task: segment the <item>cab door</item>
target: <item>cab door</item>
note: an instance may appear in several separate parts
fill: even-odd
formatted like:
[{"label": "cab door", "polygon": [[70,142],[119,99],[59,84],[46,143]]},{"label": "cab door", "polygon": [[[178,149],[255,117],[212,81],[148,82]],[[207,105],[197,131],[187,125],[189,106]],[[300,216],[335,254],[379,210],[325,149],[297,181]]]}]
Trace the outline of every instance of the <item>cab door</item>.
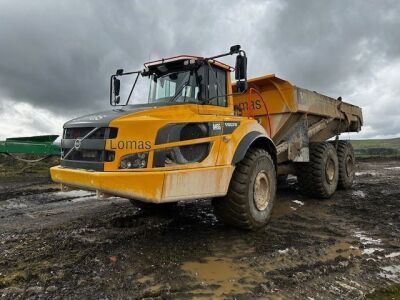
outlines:
[{"label": "cab door", "polygon": [[233,99],[231,95],[232,92],[230,76],[230,72],[211,64],[211,68],[207,67],[203,75],[204,77],[203,81],[204,93],[203,97],[209,101],[205,104],[199,105],[199,114],[216,115],[233,115],[234,112],[233,107]]}]

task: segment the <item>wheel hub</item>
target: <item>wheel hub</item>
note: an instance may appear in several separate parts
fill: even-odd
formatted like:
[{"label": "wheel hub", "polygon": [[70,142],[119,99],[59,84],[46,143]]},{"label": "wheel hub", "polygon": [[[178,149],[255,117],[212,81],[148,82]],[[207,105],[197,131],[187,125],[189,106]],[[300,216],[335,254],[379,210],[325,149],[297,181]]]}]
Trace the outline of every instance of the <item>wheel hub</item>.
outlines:
[{"label": "wheel hub", "polygon": [[325,173],[327,182],[330,183],[334,180],[335,174],[335,164],[333,160],[334,159],[329,158],[326,164]]},{"label": "wheel hub", "polygon": [[267,207],[269,203],[270,184],[269,179],[265,171],[260,171],[257,175],[255,179],[254,190],[254,203],[257,209],[261,211],[265,210]]}]

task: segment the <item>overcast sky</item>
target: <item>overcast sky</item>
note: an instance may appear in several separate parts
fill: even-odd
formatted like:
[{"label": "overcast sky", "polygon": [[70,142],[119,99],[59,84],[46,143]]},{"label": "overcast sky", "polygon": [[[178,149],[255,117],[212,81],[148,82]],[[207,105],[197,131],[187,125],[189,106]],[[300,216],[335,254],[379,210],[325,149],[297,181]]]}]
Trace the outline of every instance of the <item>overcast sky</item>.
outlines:
[{"label": "overcast sky", "polygon": [[33,1],[0,0],[0,140],[6,137],[45,134],[59,134],[65,121],[83,114],[108,109],[109,76],[119,67],[129,70],[141,68],[143,61],[180,54],[196,54],[206,56],[225,52],[232,44],[241,44],[248,54],[250,77],[273,73],[299,86],[335,97],[342,96],[344,100],[363,107],[365,125],[361,133],[351,137],[358,138],[395,137],[400,135],[400,1],[395,0],[355,1],[342,0],[328,1],[315,0],[269,1],[172,1],[63,1],[43,0]]}]

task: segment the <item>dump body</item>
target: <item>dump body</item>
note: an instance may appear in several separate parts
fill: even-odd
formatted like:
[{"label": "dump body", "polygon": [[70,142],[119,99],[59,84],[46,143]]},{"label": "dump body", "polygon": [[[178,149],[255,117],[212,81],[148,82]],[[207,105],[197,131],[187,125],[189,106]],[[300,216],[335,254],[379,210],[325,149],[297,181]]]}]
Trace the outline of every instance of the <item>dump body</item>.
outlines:
[{"label": "dump body", "polygon": [[345,132],[359,132],[363,122],[361,108],[347,103],[318,93],[294,86],[289,82],[272,75],[267,75],[262,77],[252,79],[248,81],[249,91],[244,94],[234,96],[234,105],[236,113],[244,116],[256,118],[268,132],[277,147],[278,163],[290,161],[299,162],[307,162],[309,158],[308,147],[310,142],[318,142],[326,140]]}]

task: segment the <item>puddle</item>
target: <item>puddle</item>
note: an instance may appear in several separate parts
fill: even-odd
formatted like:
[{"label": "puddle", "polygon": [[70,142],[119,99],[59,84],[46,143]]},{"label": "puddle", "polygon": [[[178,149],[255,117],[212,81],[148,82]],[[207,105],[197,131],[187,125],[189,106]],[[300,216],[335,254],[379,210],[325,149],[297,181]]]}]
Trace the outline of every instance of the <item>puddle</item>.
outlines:
[{"label": "puddle", "polygon": [[399,170],[400,168],[400,166],[396,166],[398,167],[391,167],[383,168],[386,170]]},{"label": "puddle", "polygon": [[364,171],[362,172],[355,172],[355,176],[364,176],[362,175],[374,176],[378,175],[378,172],[370,171]]},{"label": "puddle", "polygon": [[338,257],[349,258],[352,256],[361,256],[362,253],[360,249],[351,245],[349,242],[343,241],[341,241],[325,249],[325,252],[323,256],[321,256],[321,260],[323,261],[334,260]]},{"label": "puddle", "polygon": [[395,257],[400,256],[400,252],[394,252],[392,253],[391,253],[387,255],[385,255],[385,258],[391,258]]},{"label": "puddle", "polygon": [[362,254],[369,255],[370,255],[376,252],[383,251],[385,250],[381,248],[366,248],[362,250]]},{"label": "puddle", "polygon": [[380,245],[381,243],[381,239],[374,239],[370,237],[367,236],[365,232],[361,231],[356,231],[354,234],[354,236],[358,238],[363,245]]},{"label": "puddle", "polygon": [[397,283],[400,283],[400,265],[392,265],[394,266],[390,266],[382,267],[379,269],[383,270],[378,274],[379,276],[393,281]]},{"label": "puddle", "polygon": [[367,236],[365,232],[361,231],[356,231],[354,234],[355,237],[358,238],[361,243],[366,247],[362,250],[362,254],[365,255],[371,255],[377,252],[385,250],[383,249],[375,246],[378,246],[382,244],[382,243],[381,239],[375,239]]},{"label": "puddle", "polygon": [[[226,294],[242,294],[246,292],[251,288],[255,286],[255,282],[261,282],[263,278],[262,274],[255,271],[249,267],[239,262],[234,262],[232,258],[206,257],[203,262],[187,262],[182,265],[182,269],[188,272],[205,286],[211,286],[213,295],[212,299],[224,299]],[[198,291],[194,291],[195,293],[210,292],[209,290],[200,290]]]},{"label": "puddle", "polygon": [[[303,257],[301,252],[293,248],[286,248],[284,249],[276,250],[275,255],[257,263],[257,268],[252,265],[253,260],[243,260],[244,255],[239,255],[240,249],[235,249],[231,257],[226,257],[226,253],[217,253],[216,256],[210,256],[206,257],[200,261],[193,261],[185,262],[180,268],[187,272],[200,283],[205,288],[193,291],[195,296],[217,299],[225,299],[227,295],[248,293],[253,288],[266,281],[265,274],[272,271],[296,267],[305,262],[299,259],[299,256]],[[324,262],[329,261],[334,261],[338,257],[342,257],[347,259],[357,256],[361,256],[361,250],[353,246],[347,241],[340,241],[335,244],[322,250],[321,254],[309,259],[313,263],[315,260]]]},{"label": "puddle", "polygon": [[273,220],[275,219],[279,219],[293,212],[293,209],[291,209],[291,204],[292,204],[290,200],[286,200],[276,199],[279,200],[275,202],[271,215],[271,219]]}]

